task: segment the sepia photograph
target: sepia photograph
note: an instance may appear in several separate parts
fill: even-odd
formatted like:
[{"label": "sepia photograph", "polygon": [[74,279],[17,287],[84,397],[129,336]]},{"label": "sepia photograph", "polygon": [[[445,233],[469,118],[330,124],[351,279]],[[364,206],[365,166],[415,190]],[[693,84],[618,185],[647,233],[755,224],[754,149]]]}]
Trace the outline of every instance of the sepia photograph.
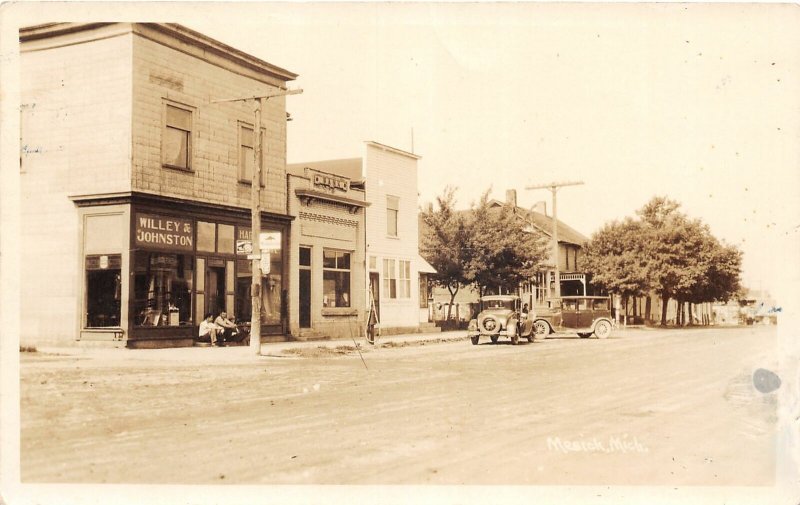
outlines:
[{"label": "sepia photograph", "polygon": [[800,500],[800,350],[797,342],[800,260],[800,9],[792,3],[382,2],[28,2],[0,5],[2,164],[0,175],[0,371],[0,504],[166,503],[598,503],[799,504]]}]

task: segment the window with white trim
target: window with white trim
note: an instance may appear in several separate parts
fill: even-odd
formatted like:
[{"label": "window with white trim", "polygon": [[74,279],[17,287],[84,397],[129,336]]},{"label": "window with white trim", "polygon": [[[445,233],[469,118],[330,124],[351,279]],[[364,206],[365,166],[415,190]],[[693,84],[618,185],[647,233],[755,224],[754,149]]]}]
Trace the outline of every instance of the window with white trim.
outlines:
[{"label": "window with white trim", "polygon": [[350,307],[350,252],[339,251],[328,249],[323,249],[323,307]]},{"label": "window with white trim", "polygon": [[385,297],[392,299],[397,298],[397,281],[395,269],[395,259],[383,259],[383,292]]},{"label": "window with white trim", "polygon": [[399,198],[394,196],[387,196],[387,209],[386,213],[387,217],[387,235],[393,237],[398,237],[398,225],[399,203]]},{"label": "window with white trim", "polygon": [[[252,184],[254,160],[254,138],[253,129],[251,125],[239,122],[239,163],[238,178],[240,183],[248,184]],[[264,186],[263,149],[262,150],[260,161],[261,167],[260,178],[259,180],[262,187]],[[262,146],[263,148],[264,131],[262,128]]]},{"label": "window with white trim", "polygon": [[165,125],[162,140],[162,165],[168,167],[183,170],[192,170],[192,134],[193,110],[188,107],[182,107],[169,103],[165,103]]}]

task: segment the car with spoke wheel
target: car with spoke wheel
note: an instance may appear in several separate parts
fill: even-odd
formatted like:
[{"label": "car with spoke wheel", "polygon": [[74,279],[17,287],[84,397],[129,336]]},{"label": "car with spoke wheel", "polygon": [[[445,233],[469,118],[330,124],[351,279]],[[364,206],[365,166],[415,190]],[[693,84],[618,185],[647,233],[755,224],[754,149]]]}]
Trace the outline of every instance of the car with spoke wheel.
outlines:
[{"label": "car with spoke wheel", "polygon": [[552,334],[561,333],[577,333],[580,338],[588,338],[593,335],[600,339],[608,338],[614,326],[611,314],[611,298],[606,296],[564,296],[564,297],[548,300],[548,307],[537,310],[537,314],[532,323],[536,336],[542,338]]},{"label": "car with spoke wheel", "polygon": [[517,345],[521,336],[527,338],[529,342],[533,342],[535,335],[533,328],[533,322],[521,310],[521,301],[519,297],[514,295],[491,295],[480,298],[480,311],[477,317],[469,321],[468,334],[473,345],[478,345],[481,336],[489,337],[492,343],[497,343],[500,337],[506,337],[510,339],[512,345]]}]

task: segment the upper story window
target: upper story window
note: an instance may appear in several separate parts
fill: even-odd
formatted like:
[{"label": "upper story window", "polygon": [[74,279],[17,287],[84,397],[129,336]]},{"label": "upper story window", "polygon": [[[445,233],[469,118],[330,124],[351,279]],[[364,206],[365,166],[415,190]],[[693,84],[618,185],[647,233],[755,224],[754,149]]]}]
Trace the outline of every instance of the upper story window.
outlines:
[{"label": "upper story window", "polygon": [[[238,176],[239,182],[247,184],[252,184],[254,160],[254,131],[252,126],[243,123],[239,123],[239,165]],[[260,184],[264,187],[263,152],[263,147],[260,160],[261,165],[260,180]],[[264,132],[262,128],[261,136],[263,145]]]},{"label": "upper story window", "polygon": [[387,196],[387,235],[391,237],[398,237],[398,224],[399,202],[399,197]]},{"label": "upper story window", "polygon": [[162,162],[164,166],[185,170],[192,170],[192,142],[193,120],[193,109],[187,106],[181,106],[170,103],[165,103],[165,123],[162,141]]}]

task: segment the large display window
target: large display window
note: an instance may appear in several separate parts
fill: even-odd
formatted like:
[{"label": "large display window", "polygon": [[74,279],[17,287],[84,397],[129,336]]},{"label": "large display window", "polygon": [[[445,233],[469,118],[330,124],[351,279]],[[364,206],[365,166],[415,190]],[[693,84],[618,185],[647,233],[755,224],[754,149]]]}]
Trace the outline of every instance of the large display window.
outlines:
[{"label": "large display window", "polygon": [[86,328],[120,327],[121,302],[121,255],[91,255],[86,257]]},{"label": "large display window", "polygon": [[191,255],[136,251],[133,257],[134,281],[134,324],[141,327],[154,326],[179,326],[192,325],[192,294],[194,279],[194,260]]}]

